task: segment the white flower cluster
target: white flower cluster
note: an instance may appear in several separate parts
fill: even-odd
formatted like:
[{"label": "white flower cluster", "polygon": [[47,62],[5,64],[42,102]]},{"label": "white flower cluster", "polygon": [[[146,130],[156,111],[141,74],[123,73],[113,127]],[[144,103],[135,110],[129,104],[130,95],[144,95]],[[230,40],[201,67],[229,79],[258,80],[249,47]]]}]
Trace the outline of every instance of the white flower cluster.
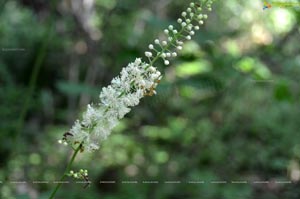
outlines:
[{"label": "white flower cluster", "polygon": [[81,120],[77,120],[69,132],[65,133],[63,139],[58,142],[68,144],[75,147],[81,144],[81,150],[93,151],[99,148],[99,143],[107,137],[118,123],[120,119],[124,117],[124,115],[130,111],[130,107],[138,105],[141,98],[147,95],[151,95],[155,94],[155,89],[161,77],[161,73],[154,67],[141,61],[141,59],[136,59],[135,62],[131,63],[121,71],[120,76],[114,78],[109,86],[103,88],[100,94],[100,103],[96,105],[89,104],[86,111],[84,112]]},{"label": "white flower cluster", "polygon": [[212,0],[204,1],[203,0],[198,3],[190,3],[190,5],[185,11],[181,13],[181,18],[178,18],[177,22],[180,24],[180,28],[178,31],[173,25],[169,25],[164,31],[167,37],[165,40],[161,40],[157,39],[154,41],[154,45],[150,44],[148,47],[150,51],[145,51],[145,55],[149,60],[151,66],[159,58],[163,59],[165,65],[169,65],[170,63],[168,59],[172,57],[176,57],[178,54],[170,49],[174,48],[177,50],[181,50],[185,40],[191,40],[193,35],[195,35],[195,31],[200,29],[199,25],[204,25],[204,20],[208,18],[208,16],[202,13],[202,7],[206,6],[207,10],[210,11],[212,10],[211,5],[213,2]]},{"label": "white flower cluster", "polygon": [[92,151],[99,148],[99,143],[107,137],[118,123],[121,118],[130,111],[130,107],[136,106],[142,97],[149,95],[150,96],[156,94],[155,89],[161,78],[161,74],[153,65],[159,58],[163,59],[165,65],[169,65],[169,58],[177,56],[177,52],[170,50],[172,49],[181,50],[185,40],[191,40],[191,38],[203,23],[203,19],[207,19],[207,15],[202,13],[202,8],[206,7],[210,12],[211,8],[212,0],[199,0],[198,3],[191,3],[187,10],[181,13],[181,17],[177,21],[180,25],[180,29],[178,30],[172,25],[163,31],[166,35],[166,40],[155,39],[154,44],[148,46],[150,50],[145,52],[145,56],[149,58],[149,63],[142,62],[141,59],[137,59],[126,67],[122,69],[120,76],[113,79],[110,85],[102,89],[100,96],[100,103],[96,105],[89,104],[81,119],[76,121],[70,130],[64,134],[63,138],[58,142],[67,145],[71,145],[73,149],[80,147],[81,152],[83,150]]}]

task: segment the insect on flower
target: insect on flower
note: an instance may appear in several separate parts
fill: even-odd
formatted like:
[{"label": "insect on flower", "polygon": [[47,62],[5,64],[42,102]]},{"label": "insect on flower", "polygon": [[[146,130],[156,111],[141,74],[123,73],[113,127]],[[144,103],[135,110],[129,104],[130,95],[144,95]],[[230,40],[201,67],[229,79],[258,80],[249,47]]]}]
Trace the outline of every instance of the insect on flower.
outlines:
[{"label": "insect on flower", "polygon": [[71,134],[71,133],[67,131],[67,133],[66,131],[63,135],[63,140],[66,141],[67,140],[67,136],[73,136],[73,134]]},{"label": "insect on flower", "polygon": [[156,94],[156,92],[154,86],[151,86],[149,90],[144,92],[144,96],[154,96],[152,95]]},{"label": "insect on flower", "polygon": [[160,79],[157,79],[153,85],[148,89],[150,90],[147,90],[144,92],[144,96],[153,96],[155,93],[156,95],[156,93],[155,89],[156,85],[160,83]]}]

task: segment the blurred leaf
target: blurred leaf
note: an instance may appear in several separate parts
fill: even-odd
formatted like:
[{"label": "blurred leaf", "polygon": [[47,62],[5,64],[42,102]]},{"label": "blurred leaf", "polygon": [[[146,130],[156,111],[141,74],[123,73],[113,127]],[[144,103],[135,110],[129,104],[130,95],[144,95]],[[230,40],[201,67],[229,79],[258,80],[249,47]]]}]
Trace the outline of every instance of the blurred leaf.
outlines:
[{"label": "blurred leaf", "polygon": [[247,57],[243,58],[240,62],[237,63],[236,68],[237,69],[241,71],[241,72],[248,73],[254,70],[255,66],[255,61],[254,59],[249,57]]},{"label": "blurred leaf", "polygon": [[275,98],[280,101],[292,101],[293,98],[291,93],[289,87],[288,83],[285,81],[280,81],[276,86],[274,93]]},{"label": "blurred leaf", "polygon": [[89,94],[93,96],[95,96],[99,93],[99,89],[94,87],[92,87],[88,85],[80,83],[76,83],[61,81],[59,81],[56,86],[59,91],[67,95],[76,96],[78,96],[82,94],[82,93]]},{"label": "blurred leaf", "polygon": [[207,73],[211,71],[212,69],[212,68],[209,62],[204,60],[199,60],[191,62],[186,62],[181,64],[177,66],[176,67],[176,74],[180,77],[187,77],[199,74]]}]

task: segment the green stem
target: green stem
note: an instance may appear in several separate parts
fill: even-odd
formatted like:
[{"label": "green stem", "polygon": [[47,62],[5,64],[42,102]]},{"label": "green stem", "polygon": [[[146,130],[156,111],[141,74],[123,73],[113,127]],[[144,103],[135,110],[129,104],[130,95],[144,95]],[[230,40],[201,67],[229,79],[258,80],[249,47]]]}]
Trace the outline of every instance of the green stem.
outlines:
[{"label": "green stem", "polygon": [[[66,168],[62,177],[61,177],[60,181],[63,181],[65,177],[66,177],[68,172],[69,172],[72,165],[81,147],[81,143],[76,149],[74,152],[74,153]],[[61,183],[57,183],[57,184],[50,197],[49,198],[49,199],[53,199],[56,193],[60,187],[61,185]]]}]

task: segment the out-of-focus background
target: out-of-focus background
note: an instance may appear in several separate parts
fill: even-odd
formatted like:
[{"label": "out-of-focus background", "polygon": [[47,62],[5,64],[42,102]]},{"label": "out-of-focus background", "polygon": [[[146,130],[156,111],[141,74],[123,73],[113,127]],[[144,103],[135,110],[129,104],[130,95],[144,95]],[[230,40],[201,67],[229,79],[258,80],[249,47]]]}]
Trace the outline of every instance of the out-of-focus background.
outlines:
[{"label": "out-of-focus background", "polygon": [[[159,61],[156,66],[165,74],[155,96],[146,98],[125,117],[97,152],[89,154],[80,154],[74,164],[73,169],[87,168],[92,185],[84,190],[82,184],[75,183],[72,179],[59,190],[57,198],[70,199],[128,199],[236,199],[251,199],[300,198],[299,182],[300,178],[300,47],[299,8],[271,8],[263,10],[263,2],[258,0],[249,1],[227,0],[215,2],[207,21],[193,41],[186,43],[181,54],[167,68]],[[2,0],[0,5],[0,196],[5,199],[47,198],[55,185],[52,181],[60,179],[71,153],[69,148],[56,143],[71,126],[89,102],[97,102],[101,87],[108,85],[113,77],[117,76],[122,68],[137,57],[142,57],[149,43],[161,36],[162,30],[170,24],[175,24],[178,17],[190,1],[170,0],[63,0],[59,1],[33,0]],[[110,185],[101,181],[116,181]],[[155,184],[148,184],[147,181],[159,181]],[[136,181],[136,184],[129,184],[125,181]]]}]

